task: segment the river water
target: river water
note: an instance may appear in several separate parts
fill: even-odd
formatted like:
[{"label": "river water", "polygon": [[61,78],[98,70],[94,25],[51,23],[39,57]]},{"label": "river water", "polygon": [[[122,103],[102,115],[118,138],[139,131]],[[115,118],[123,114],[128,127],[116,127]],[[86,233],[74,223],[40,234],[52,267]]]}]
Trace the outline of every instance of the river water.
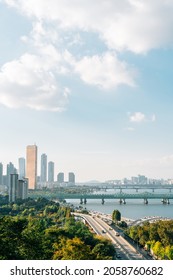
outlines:
[{"label": "river water", "polygon": [[[101,200],[97,199],[88,199],[86,204],[81,205],[79,200],[78,199],[70,200],[70,199],[66,201],[76,206],[80,206],[80,205],[88,210],[91,210],[101,212],[107,214],[112,214],[113,210],[118,209],[121,213],[122,216],[131,219],[138,219],[147,216],[159,216],[171,218],[173,219],[173,199],[170,199],[170,204],[163,204],[160,199],[148,199],[148,204],[144,204],[144,201],[141,199],[126,199],[126,204],[120,204],[118,200],[119,199],[105,199],[105,203],[101,205]],[[155,190],[155,193],[168,193],[168,190]],[[135,191],[129,190],[124,190],[125,193],[133,192]],[[106,192],[111,193],[115,192],[115,190],[109,190]],[[139,191],[143,192],[148,191],[150,190],[146,190],[145,191],[144,189]]]}]

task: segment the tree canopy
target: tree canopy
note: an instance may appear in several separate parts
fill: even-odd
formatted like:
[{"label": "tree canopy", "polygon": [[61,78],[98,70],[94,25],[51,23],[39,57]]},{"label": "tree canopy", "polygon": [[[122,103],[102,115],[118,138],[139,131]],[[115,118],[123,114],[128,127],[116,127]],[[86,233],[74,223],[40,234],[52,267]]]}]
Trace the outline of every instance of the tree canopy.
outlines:
[{"label": "tree canopy", "polygon": [[28,199],[24,201],[0,206],[0,259],[9,260],[35,260],[33,259],[44,260],[53,259],[64,260],[105,259],[113,259],[116,251],[110,241],[104,238],[100,239],[97,236],[90,232],[89,228],[80,221],[75,220],[75,216],[71,216],[71,212],[69,207],[60,204],[43,198],[36,199]]}]

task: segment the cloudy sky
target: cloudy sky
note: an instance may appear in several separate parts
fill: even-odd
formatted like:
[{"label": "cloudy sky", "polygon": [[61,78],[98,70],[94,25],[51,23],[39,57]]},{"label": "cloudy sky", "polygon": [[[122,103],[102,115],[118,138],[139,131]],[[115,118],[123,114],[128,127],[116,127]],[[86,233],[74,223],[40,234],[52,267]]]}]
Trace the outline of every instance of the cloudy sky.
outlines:
[{"label": "cloudy sky", "polygon": [[38,158],[43,153],[47,153],[48,159],[55,162],[55,174],[63,171],[66,175],[70,171],[75,172],[77,181],[82,182],[94,179],[102,181],[119,178],[135,176],[143,174],[151,178],[173,178],[173,15],[173,0],[33,0],[0,0],[0,139],[0,161],[5,165],[11,161],[18,167],[18,157],[25,157],[26,146],[36,143],[38,147]]}]

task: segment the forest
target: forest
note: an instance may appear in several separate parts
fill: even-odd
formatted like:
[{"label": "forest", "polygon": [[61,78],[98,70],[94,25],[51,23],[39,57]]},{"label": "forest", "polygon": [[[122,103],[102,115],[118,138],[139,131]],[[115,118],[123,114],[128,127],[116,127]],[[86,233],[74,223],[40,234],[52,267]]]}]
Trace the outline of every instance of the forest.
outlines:
[{"label": "forest", "polygon": [[11,204],[1,203],[0,208],[0,259],[3,260],[109,260],[114,259],[115,253],[115,249],[109,240],[105,238],[96,236],[83,222],[74,218],[69,207],[61,205],[59,203],[42,198],[35,199],[28,198],[28,199]]},{"label": "forest", "polygon": [[152,255],[153,253],[157,259],[164,259],[173,260],[173,220],[165,220],[161,221],[162,220],[155,222],[151,223],[147,222],[140,226],[133,226],[127,229],[126,231],[128,235],[140,245],[144,247],[146,250],[151,251]]}]

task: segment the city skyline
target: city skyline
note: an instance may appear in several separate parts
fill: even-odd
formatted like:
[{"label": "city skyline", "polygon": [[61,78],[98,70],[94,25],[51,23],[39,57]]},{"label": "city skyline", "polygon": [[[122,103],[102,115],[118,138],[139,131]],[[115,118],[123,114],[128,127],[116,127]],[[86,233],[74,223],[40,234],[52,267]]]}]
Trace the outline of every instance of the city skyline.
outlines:
[{"label": "city skyline", "polygon": [[[52,161],[48,160],[47,154],[44,153],[43,152],[39,158],[38,151],[38,147],[35,143],[34,145],[27,145],[26,148],[26,157],[27,158],[23,157],[18,158],[18,166],[15,166],[11,161],[5,166],[1,161],[0,164],[0,185],[7,185],[9,188],[10,182],[10,178],[11,174],[15,174],[18,175],[20,181],[27,178],[29,182],[29,189],[33,189],[37,188],[37,184],[44,186],[46,182],[47,183],[51,183],[56,182],[63,183],[71,183],[75,184],[75,175],[74,173],[69,171],[68,175],[61,172],[55,173],[55,163]],[[61,180],[59,182],[58,177],[60,175]],[[40,157],[40,161],[38,160]],[[62,176],[63,173],[63,178]]]},{"label": "city skyline", "polygon": [[[29,155],[30,160],[29,161],[29,165],[31,165],[32,175],[34,174],[35,182],[37,182],[36,187],[39,186],[46,186],[46,183],[70,183],[74,184],[83,183],[95,184],[96,183],[121,184],[143,185],[150,184],[162,185],[167,184],[173,184],[173,178],[162,178],[160,177],[156,178],[152,177],[148,177],[143,174],[133,174],[129,177],[126,176],[121,178],[110,178],[104,181],[100,181],[93,179],[86,181],[76,181],[74,172],[68,171],[68,175],[63,172],[59,171],[56,173],[54,169],[55,163],[51,161],[47,161],[47,156],[45,153],[41,154],[40,161],[38,164],[38,156],[37,152],[39,148],[35,145],[28,145],[26,148],[26,155],[30,154]],[[28,162],[27,158],[19,158],[17,167],[11,162],[9,162],[6,167],[1,161],[0,164],[0,185],[6,184],[5,185],[9,186],[10,174],[16,174],[19,176],[19,180],[23,180],[28,179],[25,175],[27,171],[27,164],[25,165],[25,161]],[[36,171],[40,169],[40,173]],[[36,156],[35,154],[36,151]]]},{"label": "city skyline", "polygon": [[117,0],[73,1],[69,2],[58,0],[27,1],[21,0],[0,0],[0,98],[1,138],[0,161],[6,166],[10,161],[17,167],[19,158],[25,158],[25,149],[27,145],[36,143],[39,148],[38,165],[40,167],[40,155],[45,152],[50,160],[55,163],[55,176],[60,172],[67,174],[72,170],[76,175],[78,183],[92,180],[105,181],[110,179],[136,176],[141,173],[150,178],[173,178],[173,138],[172,127],[173,119],[172,106],[173,102],[172,83],[173,68],[172,64],[173,46],[173,21],[172,17],[173,9],[173,1]]}]

